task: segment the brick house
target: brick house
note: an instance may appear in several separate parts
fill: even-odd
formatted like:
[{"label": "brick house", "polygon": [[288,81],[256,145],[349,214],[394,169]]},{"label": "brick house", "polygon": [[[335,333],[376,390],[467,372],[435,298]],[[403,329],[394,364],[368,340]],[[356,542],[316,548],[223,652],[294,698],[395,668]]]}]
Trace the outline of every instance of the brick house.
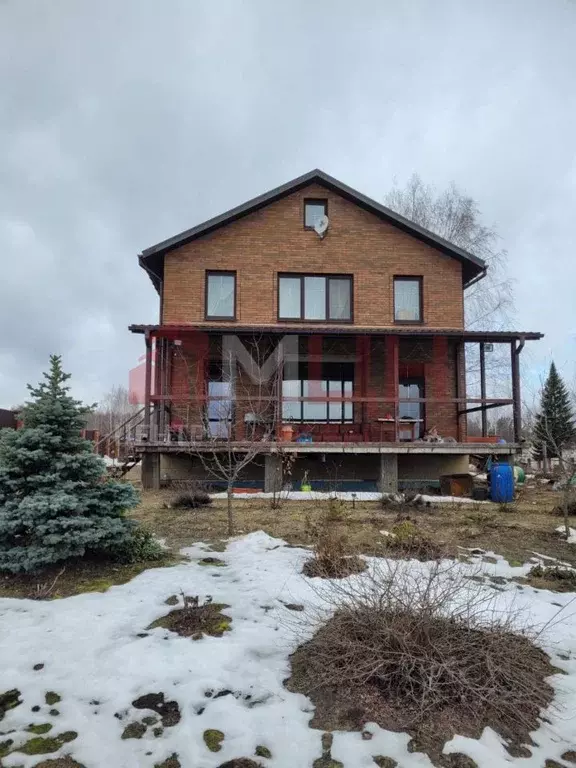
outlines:
[{"label": "brick house", "polygon": [[[400,484],[437,482],[440,474],[467,471],[470,454],[514,456],[520,433],[519,355],[526,340],[542,338],[539,333],[465,331],[464,325],[464,289],[486,276],[485,263],[317,169],[144,251],[138,258],[159,295],[160,313],[158,325],[131,325],[131,332],[143,334],[146,348],[145,403],[135,448],[142,457],[143,486],[158,488],[162,479],[205,478],[203,455],[219,451],[251,451],[256,455],[242,476],[243,485],[268,488],[277,480],[283,454],[296,453],[292,477],[295,484],[305,475],[315,487],[337,483],[342,487],[394,489]],[[506,344],[510,347],[512,398],[486,398],[484,355],[486,344]],[[516,443],[489,443],[486,427],[487,409],[512,405]],[[465,343],[480,345],[481,398],[466,396]],[[484,436],[471,443],[466,434],[467,413],[481,412]]]}]

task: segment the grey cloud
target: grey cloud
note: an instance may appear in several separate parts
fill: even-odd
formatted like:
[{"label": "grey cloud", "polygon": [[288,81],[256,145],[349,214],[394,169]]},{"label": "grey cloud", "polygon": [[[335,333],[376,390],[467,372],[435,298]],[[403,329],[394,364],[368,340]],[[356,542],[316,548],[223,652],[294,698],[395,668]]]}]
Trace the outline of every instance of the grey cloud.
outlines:
[{"label": "grey cloud", "polygon": [[141,339],[130,337],[127,324],[156,320],[158,303],[150,283],[137,265],[136,254],[143,248],[317,166],[381,200],[396,176],[401,182],[416,170],[428,182],[442,187],[453,180],[477,199],[489,223],[497,223],[517,283],[517,326],[546,331],[547,341],[531,354],[536,370],[552,355],[572,374],[575,322],[572,298],[575,274],[571,225],[576,195],[574,152],[576,106],[572,83],[576,60],[576,4],[567,0],[518,0],[463,3],[451,0],[398,3],[373,0],[273,3],[262,0],[195,3],[185,0],[157,1],[7,0],[0,2],[0,252],[3,266],[0,295],[3,341],[0,350],[0,406],[23,400],[26,381],[37,381],[51,351],[62,351],[79,395],[93,401],[113,384],[122,383],[141,351]]}]

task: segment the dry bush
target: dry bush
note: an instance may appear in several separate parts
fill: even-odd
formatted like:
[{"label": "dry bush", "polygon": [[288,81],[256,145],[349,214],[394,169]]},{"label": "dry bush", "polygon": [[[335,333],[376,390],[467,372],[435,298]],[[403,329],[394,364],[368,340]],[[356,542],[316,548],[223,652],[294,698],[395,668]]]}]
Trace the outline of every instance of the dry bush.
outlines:
[{"label": "dry bush", "polygon": [[306,534],[313,543],[313,557],[304,564],[303,573],[310,577],[333,578],[341,578],[365,570],[366,564],[352,550],[346,528],[348,517],[347,509],[345,503],[335,498],[331,498],[321,504],[319,511],[314,516],[308,515],[306,522]]},{"label": "dry bush", "polygon": [[420,527],[407,517],[397,522],[392,528],[384,543],[386,556],[407,559],[412,558],[423,561],[440,559],[445,553],[441,546],[432,540]]},{"label": "dry bush", "polygon": [[322,596],[334,612],[326,622],[326,615],[314,617],[314,627],[322,619],[322,626],[312,639],[293,653],[289,689],[309,695],[316,707],[312,726],[325,729],[356,729],[372,721],[389,730],[408,731],[416,740],[417,746],[441,763],[442,745],[456,733],[478,738],[485,726],[491,726],[512,744],[526,743],[530,731],[538,727],[538,713],[550,703],[553,692],[545,678],[554,672],[546,655],[531,642],[529,630],[518,630],[518,614],[497,612],[494,594],[476,582],[456,563],[418,565],[399,561],[379,561],[360,579],[329,583],[322,590]]},{"label": "dry bush", "polygon": [[203,488],[197,488],[192,490],[180,493],[172,499],[169,505],[170,508],[186,508],[193,509],[212,504],[212,500],[209,494]]}]

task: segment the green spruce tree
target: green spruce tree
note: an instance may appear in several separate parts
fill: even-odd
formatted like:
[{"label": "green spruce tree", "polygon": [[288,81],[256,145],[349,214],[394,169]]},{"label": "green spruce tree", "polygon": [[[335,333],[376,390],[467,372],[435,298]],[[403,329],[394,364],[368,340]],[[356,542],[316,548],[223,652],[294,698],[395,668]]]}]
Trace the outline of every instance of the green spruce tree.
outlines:
[{"label": "green spruce tree", "polygon": [[136,524],[125,518],[125,511],[138,503],[138,496],[132,486],[107,479],[104,461],[93,452],[93,445],[81,437],[85,416],[90,409],[71,397],[66,382],[71,376],[62,371],[61,358],[55,355],[50,357],[50,371],[37,387],[28,386],[32,397],[21,412],[25,428],[16,431],[3,429],[0,439],[0,570],[14,573],[35,571],[50,564],[91,553],[113,554],[126,549],[134,535]]},{"label": "green spruce tree", "polygon": [[548,458],[554,458],[562,455],[563,449],[576,439],[576,427],[574,421],[574,414],[571,406],[569,393],[556,368],[552,361],[549,373],[542,392],[540,408],[534,427],[534,444],[533,449],[534,457],[539,460],[543,458],[545,445]]}]

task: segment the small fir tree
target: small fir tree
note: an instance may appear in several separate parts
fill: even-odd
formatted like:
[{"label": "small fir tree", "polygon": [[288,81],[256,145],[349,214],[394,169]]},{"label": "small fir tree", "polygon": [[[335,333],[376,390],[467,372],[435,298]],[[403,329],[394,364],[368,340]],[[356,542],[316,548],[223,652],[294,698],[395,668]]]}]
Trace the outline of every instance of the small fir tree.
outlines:
[{"label": "small fir tree", "polygon": [[539,460],[543,458],[545,445],[548,458],[554,458],[562,455],[562,450],[576,438],[576,427],[574,421],[574,414],[571,406],[569,393],[556,368],[552,361],[549,373],[542,392],[540,409],[534,427],[534,457]]},{"label": "small fir tree", "polygon": [[138,496],[132,485],[107,480],[104,461],[93,452],[93,445],[81,437],[85,416],[91,410],[69,396],[69,387],[64,384],[71,376],[62,371],[61,357],[53,355],[50,359],[50,371],[37,387],[28,386],[32,397],[21,412],[25,428],[17,431],[4,430],[0,440],[0,570],[14,573],[35,571],[45,566],[90,552],[110,554],[126,548],[133,536],[135,523],[125,518],[125,511],[138,503]]}]

